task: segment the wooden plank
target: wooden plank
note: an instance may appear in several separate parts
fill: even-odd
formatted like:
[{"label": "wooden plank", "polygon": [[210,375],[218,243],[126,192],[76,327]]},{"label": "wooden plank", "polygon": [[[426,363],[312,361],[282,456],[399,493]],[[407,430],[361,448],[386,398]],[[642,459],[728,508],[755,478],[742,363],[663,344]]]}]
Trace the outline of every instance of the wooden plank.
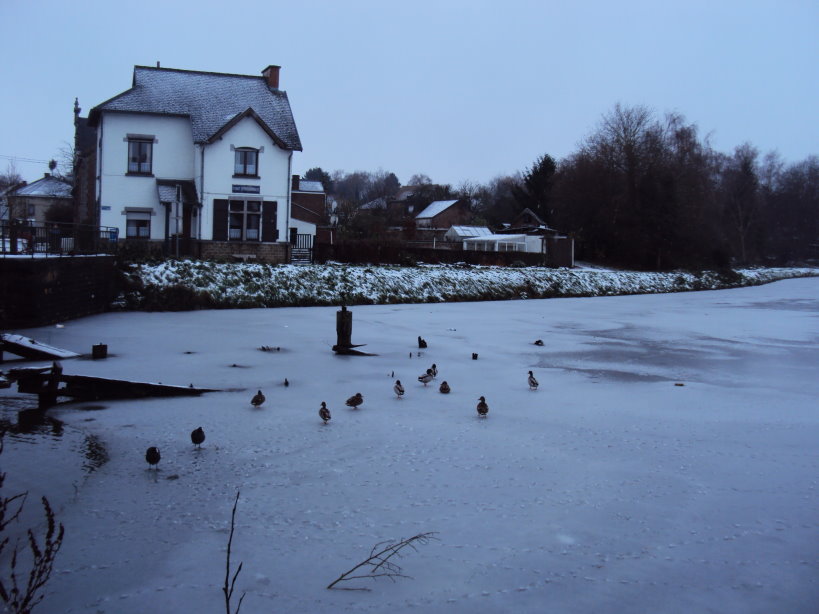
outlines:
[{"label": "wooden plank", "polygon": [[80,356],[77,353],[45,344],[25,336],[7,333],[4,333],[0,335],[0,352],[6,351],[30,360],[49,360],[71,358]]}]

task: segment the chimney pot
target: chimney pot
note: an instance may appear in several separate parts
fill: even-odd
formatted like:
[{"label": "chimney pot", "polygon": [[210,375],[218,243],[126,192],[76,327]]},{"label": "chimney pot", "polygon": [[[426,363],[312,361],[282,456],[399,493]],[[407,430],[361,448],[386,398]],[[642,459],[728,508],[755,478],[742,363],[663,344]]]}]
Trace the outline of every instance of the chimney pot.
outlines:
[{"label": "chimney pot", "polygon": [[270,65],[262,71],[262,75],[265,77],[268,86],[274,89],[279,89],[279,80],[280,66],[274,65]]}]

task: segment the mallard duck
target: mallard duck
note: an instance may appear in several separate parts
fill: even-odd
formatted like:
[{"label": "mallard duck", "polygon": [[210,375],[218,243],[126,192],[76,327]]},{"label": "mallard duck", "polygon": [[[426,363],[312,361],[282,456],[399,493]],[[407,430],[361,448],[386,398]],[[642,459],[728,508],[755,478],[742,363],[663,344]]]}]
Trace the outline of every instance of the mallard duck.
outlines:
[{"label": "mallard duck", "polygon": [[539,346],[543,346],[544,344],[544,342],[540,339],[536,339],[538,340],[534,341],[534,345]]},{"label": "mallard duck", "polygon": [[346,405],[351,407],[356,410],[359,405],[363,404],[363,397],[360,392],[355,394],[355,395],[347,399]]},{"label": "mallard duck", "polygon": [[418,381],[422,383],[426,386],[433,378],[432,371],[431,369],[427,369],[426,373],[418,377]]},{"label": "mallard duck", "polygon": [[528,383],[529,387],[531,390],[535,390],[538,388],[539,384],[537,380],[534,376],[532,370],[528,371]]},{"label": "mallard duck", "polygon": [[205,434],[202,428],[203,427],[199,427],[191,432],[191,440],[193,444],[200,448],[202,443],[205,441]]},{"label": "mallard duck", "polygon": [[404,395],[405,391],[403,386],[400,381],[401,380],[396,380],[394,387],[394,390],[399,399],[400,398]]},{"label": "mallard duck", "polygon": [[427,348],[427,342],[420,336],[418,336],[418,348],[423,349]]},{"label": "mallard duck", "polygon": [[484,417],[488,414],[489,409],[484,397],[481,396],[478,403],[476,408],[479,416]]},{"label": "mallard duck", "polygon": [[437,366],[434,362],[431,367],[431,369],[433,377],[437,377],[438,369],[437,370]]},{"label": "mallard duck", "polygon": [[450,387],[446,381],[443,381],[439,387],[439,391],[444,394],[449,394],[451,390]]},{"label": "mallard duck", "polygon": [[145,456],[146,461],[148,462],[149,466],[154,466],[156,469],[161,457],[160,452],[158,448],[152,446],[147,449]]},{"label": "mallard duck", "polygon": [[331,418],[330,410],[326,406],[326,402],[321,402],[321,406],[319,410],[319,415],[325,425]]},{"label": "mallard duck", "polygon": [[265,401],[265,397],[261,390],[258,390],[256,395],[252,396],[251,403],[255,408],[261,406]]}]

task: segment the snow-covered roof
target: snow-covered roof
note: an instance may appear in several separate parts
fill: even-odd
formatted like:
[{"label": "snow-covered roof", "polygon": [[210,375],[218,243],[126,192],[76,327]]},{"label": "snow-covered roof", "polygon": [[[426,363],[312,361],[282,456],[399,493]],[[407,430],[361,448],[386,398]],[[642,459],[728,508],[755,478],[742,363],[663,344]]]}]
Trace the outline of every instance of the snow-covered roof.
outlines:
[{"label": "snow-covered roof", "polygon": [[379,197],[360,206],[359,209],[362,210],[372,210],[385,209],[387,205],[385,197]]},{"label": "snow-covered roof", "polygon": [[434,201],[416,216],[416,219],[425,218],[432,218],[439,214],[459,201],[457,200],[448,200],[444,201]]},{"label": "snow-covered roof", "polygon": [[133,76],[133,87],[93,108],[89,115],[90,124],[95,125],[101,112],[126,112],[190,116],[194,143],[208,142],[237,120],[247,116],[256,118],[285,149],[302,151],[302,147],[286,92],[268,87],[266,77],[135,66]]},{"label": "snow-covered roof", "polygon": [[492,234],[488,227],[452,225],[449,232],[456,234],[461,237],[484,237]]},{"label": "snow-covered roof", "polygon": [[299,179],[299,191],[308,192],[324,192],[323,184],[319,181]]},{"label": "snow-covered roof", "polygon": [[56,198],[71,198],[71,194],[72,188],[70,184],[46,173],[44,177],[18,189],[13,193],[17,196],[51,197]]}]

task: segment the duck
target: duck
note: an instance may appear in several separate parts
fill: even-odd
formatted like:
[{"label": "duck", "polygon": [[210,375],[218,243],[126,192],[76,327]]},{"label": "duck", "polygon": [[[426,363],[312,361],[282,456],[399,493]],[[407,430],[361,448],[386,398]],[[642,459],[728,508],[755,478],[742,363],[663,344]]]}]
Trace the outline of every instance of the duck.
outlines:
[{"label": "duck", "polygon": [[445,394],[449,394],[451,390],[450,387],[446,381],[443,381],[440,386],[439,389],[440,393]]},{"label": "duck", "polygon": [[265,397],[261,390],[258,390],[256,395],[252,396],[251,403],[255,408],[261,406],[265,401]]},{"label": "duck", "polygon": [[427,369],[426,373],[418,377],[418,381],[422,383],[423,383],[425,387],[433,378],[432,371],[431,369]]},{"label": "duck", "polygon": [[544,344],[544,343],[542,339],[538,339],[533,342],[535,346],[543,346]]},{"label": "duck", "polygon": [[149,469],[152,465],[153,467],[158,469],[158,464],[161,458],[160,452],[157,447],[152,446],[147,449],[145,456],[145,458],[149,465]]},{"label": "duck", "polygon": [[488,413],[489,409],[484,396],[481,396],[478,403],[476,408],[478,413],[480,417],[486,417]]},{"label": "duck", "polygon": [[363,397],[360,392],[347,399],[346,405],[356,410],[359,405],[363,404]]},{"label": "duck", "polygon": [[418,346],[420,349],[424,349],[428,347],[426,341],[420,336],[418,336]]},{"label": "duck", "polygon": [[394,390],[399,399],[400,398],[404,395],[405,391],[403,386],[400,381],[401,380],[396,380],[394,387]]},{"label": "duck", "polygon": [[539,384],[537,380],[534,376],[532,370],[528,371],[528,383],[529,387],[531,390],[535,390],[538,388]]},{"label": "duck", "polygon": [[201,426],[191,432],[191,440],[193,444],[200,448],[202,443],[205,441],[205,434]]},{"label": "duck", "polygon": [[322,420],[325,425],[331,418],[330,410],[326,406],[326,402],[322,401],[321,406],[319,410],[319,415]]},{"label": "duck", "polygon": [[437,370],[437,366],[434,362],[431,367],[431,369],[433,377],[437,377],[438,369]]},{"label": "duck", "polygon": [[287,378],[285,378],[284,381],[283,385],[286,387],[289,387],[289,382]]}]

